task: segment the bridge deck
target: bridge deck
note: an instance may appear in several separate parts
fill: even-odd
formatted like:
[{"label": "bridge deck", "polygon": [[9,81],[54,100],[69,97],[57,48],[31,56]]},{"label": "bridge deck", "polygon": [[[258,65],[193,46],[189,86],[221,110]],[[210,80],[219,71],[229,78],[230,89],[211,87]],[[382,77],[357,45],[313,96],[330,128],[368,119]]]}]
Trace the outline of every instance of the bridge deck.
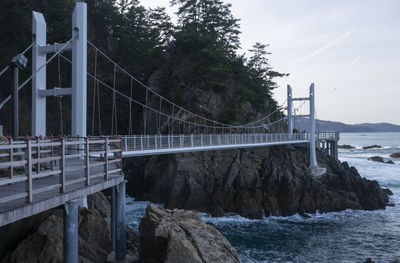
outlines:
[{"label": "bridge deck", "polygon": [[[29,139],[27,143],[11,141],[7,144],[0,144],[0,169],[3,173],[0,179],[0,226],[8,224],[64,204],[69,201],[89,195],[120,184],[124,179],[122,171],[120,140],[113,139],[93,140],[74,139],[76,141],[59,141],[37,140],[34,144]],[[79,147],[85,145],[85,150]],[[8,171],[8,175],[4,171]]]},{"label": "bridge deck", "polygon": [[[144,135],[122,136],[122,153],[123,157],[130,157],[152,155],[169,154],[187,152],[218,150],[273,146],[291,144],[300,144],[309,143],[310,137],[310,133],[285,134],[256,133],[252,134],[174,134]],[[316,141],[331,140],[339,140],[338,133],[316,133]]]}]

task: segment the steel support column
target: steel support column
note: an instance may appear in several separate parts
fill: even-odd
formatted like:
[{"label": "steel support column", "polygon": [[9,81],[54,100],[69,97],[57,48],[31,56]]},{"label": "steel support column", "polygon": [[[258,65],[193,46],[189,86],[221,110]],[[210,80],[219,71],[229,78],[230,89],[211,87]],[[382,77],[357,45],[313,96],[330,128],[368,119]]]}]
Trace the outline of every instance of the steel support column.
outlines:
[{"label": "steel support column", "polygon": [[288,128],[288,132],[291,136],[293,133],[293,126],[292,109],[292,104],[293,106],[292,97],[292,89],[290,85],[287,85],[287,114]]},{"label": "steel support column", "polygon": [[310,98],[310,126],[311,124],[310,131],[310,168],[318,168],[316,157],[315,142],[315,100],[314,87],[314,83],[312,83],[310,87],[310,95],[309,100]]},{"label": "steel support column", "polygon": [[12,98],[13,104],[13,112],[12,114],[13,118],[12,135],[14,139],[14,140],[18,140],[19,130],[19,102],[18,89],[19,83],[18,85],[19,74],[19,70],[17,66],[14,66],[13,71],[13,77],[14,75],[13,84]]},{"label": "steel support column", "polygon": [[125,182],[123,182],[116,186],[115,203],[115,257],[117,260],[121,260],[125,259],[126,253],[126,236],[125,213]]},{"label": "steel support column", "polygon": [[111,228],[112,246],[113,244],[112,251],[116,252],[116,246],[115,229],[116,224],[115,219],[116,219],[115,214],[116,195],[116,186],[112,187],[111,205]]},{"label": "steel support column", "polygon": [[63,261],[66,263],[78,263],[78,201],[69,201],[64,206],[64,212],[63,235],[63,243],[64,247],[63,254]]}]

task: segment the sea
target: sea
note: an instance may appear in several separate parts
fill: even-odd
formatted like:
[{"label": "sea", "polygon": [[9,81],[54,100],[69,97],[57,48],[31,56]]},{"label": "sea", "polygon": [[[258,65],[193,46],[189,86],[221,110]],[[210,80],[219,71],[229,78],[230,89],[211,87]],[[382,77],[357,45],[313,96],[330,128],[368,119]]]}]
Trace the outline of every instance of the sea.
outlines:
[{"label": "sea", "polygon": [[[304,218],[298,214],[288,217],[269,217],[259,220],[252,220],[233,214],[228,214],[223,217],[216,218],[206,214],[200,214],[203,220],[217,228],[230,242],[237,250],[243,262],[248,263],[271,262],[364,262],[368,257],[377,262],[388,262],[400,260],[400,158],[389,158],[390,153],[400,152],[400,133],[341,133],[339,144],[348,144],[357,148],[351,150],[339,149],[339,159],[343,162],[348,162],[350,166],[356,167],[362,177],[378,181],[381,186],[389,189],[393,192],[390,201],[393,205],[383,210],[365,211],[349,210],[337,212],[310,214],[310,218]],[[140,220],[143,216],[148,202],[137,202],[132,198],[127,199],[126,219],[130,226],[137,231]],[[379,155],[386,160],[392,160],[396,164],[387,164],[370,161],[368,157]],[[381,148],[367,149],[361,147],[380,144]]]}]

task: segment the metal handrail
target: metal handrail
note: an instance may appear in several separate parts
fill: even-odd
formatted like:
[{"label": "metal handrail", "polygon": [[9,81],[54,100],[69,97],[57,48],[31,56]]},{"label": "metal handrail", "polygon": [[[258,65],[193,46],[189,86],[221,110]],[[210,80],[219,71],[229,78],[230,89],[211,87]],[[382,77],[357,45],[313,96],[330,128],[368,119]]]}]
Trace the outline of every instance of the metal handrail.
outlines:
[{"label": "metal handrail", "polygon": [[[59,188],[60,193],[66,193],[66,186],[79,181],[85,181],[86,186],[90,185],[90,179],[94,177],[90,172],[91,167],[99,162],[99,166],[104,166],[104,179],[109,180],[109,174],[116,174],[118,170],[122,176],[122,159],[121,138],[117,136],[110,137],[58,137],[42,138],[38,137],[25,139],[25,141],[14,141],[10,138],[7,144],[4,143],[0,145],[1,156],[0,163],[0,170],[8,170],[9,174],[7,178],[1,178],[0,186],[4,189],[16,183],[25,181],[25,192],[11,195],[0,198],[0,203],[8,202],[25,197],[27,203],[32,203],[34,198],[34,194],[37,194]],[[40,178],[44,178],[50,176],[60,176],[58,184],[51,184],[39,189],[33,188],[33,180]],[[66,173],[77,169],[82,170],[82,178],[70,180],[66,177]],[[82,160],[82,163],[77,166],[67,167],[66,159],[73,159]],[[105,155],[99,155],[100,159],[92,155],[100,149],[109,153]],[[24,173],[18,172],[17,167],[24,167]],[[117,165],[109,168],[108,163]]]}]

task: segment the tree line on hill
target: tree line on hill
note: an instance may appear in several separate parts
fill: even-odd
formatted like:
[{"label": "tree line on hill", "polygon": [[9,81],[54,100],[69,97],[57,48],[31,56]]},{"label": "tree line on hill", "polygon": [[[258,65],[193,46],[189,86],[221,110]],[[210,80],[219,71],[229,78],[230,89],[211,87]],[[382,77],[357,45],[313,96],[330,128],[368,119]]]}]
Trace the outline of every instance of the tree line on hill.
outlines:
[{"label": "tree line on hill", "polygon": [[[219,0],[173,0],[169,3],[177,7],[177,20],[175,24],[164,8],[146,8],[137,0],[89,0],[88,5],[88,39],[101,50],[143,83],[147,84],[157,76],[156,89],[162,95],[180,105],[193,111],[226,123],[236,123],[254,120],[258,116],[275,110],[278,106],[273,97],[273,92],[277,87],[276,78],[287,76],[272,69],[266,44],[257,43],[246,53],[241,52],[239,20],[231,14],[231,5]],[[0,8],[0,65],[4,66],[8,64],[13,56],[28,46],[32,39],[32,10],[44,13],[47,24],[47,43],[64,42],[71,38],[71,15],[75,4],[74,0],[1,0]],[[49,98],[47,104],[47,134],[70,134],[70,97],[62,98]],[[70,66],[56,59],[47,66],[47,87],[70,86]],[[31,86],[27,85],[20,93],[20,135],[29,134],[31,121]],[[102,128],[97,133],[108,134],[107,127],[111,118],[110,113],[112,105],[109,93],[103,91],[100,95],[101,107],[100,111]],[[212,93],[224,98],[218,110],[201,111],[202,101],[198,95],[201,90],[204,94]],[[0,78],[0,99],[4,100],[11,93],[12,83],[12,73],[8,72]],[[11,134],[11,102],[1,109],[0,122],[4,127],[4,134]],[[122,113],[118,120],[119,134],[127,133],[127,108],[119,105],[118,112]],[[97,70],[107,81],[112,81],[109,64],[99,64]],[[138,123],[135,133],[140,133],[143,112],[139,106],[133,109],[138,113],[134,121]],[[120,80],[118,90],[129,95],[129,80]],[[94,71],[93,51],[88,48],[88,71]],[[32,72],[29,65],[21,74],[20,84]],[[88,99],[93,96],[94,87],[88,79]],[[92,115],[93,101],[88,101],[88,114]],[[144,89],[138,89],[137,98],[143,99]],[[31,60],[29,51],[26,56]],[[61,116],[63,121],[60,126]],[[65,54],[67,58],[71,55]]]}]

